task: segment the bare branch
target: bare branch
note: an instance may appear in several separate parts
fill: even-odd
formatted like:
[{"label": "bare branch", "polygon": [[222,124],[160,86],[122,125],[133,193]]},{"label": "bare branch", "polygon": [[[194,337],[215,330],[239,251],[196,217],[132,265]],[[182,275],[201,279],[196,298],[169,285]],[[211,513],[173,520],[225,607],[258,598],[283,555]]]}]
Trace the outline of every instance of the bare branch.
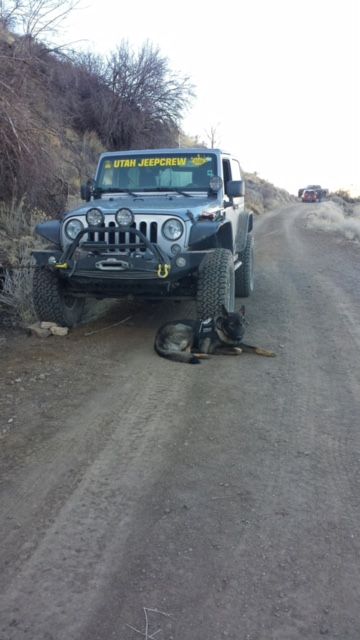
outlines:
[{"label": "bare branch", "polygon": [[7,28],[12,27],[19,29],[21,33],[33,39],[37,39],[41,36],[43,39],[56,32],[63,21],[79,4],[79,0],[0,0],[0,23]]}]

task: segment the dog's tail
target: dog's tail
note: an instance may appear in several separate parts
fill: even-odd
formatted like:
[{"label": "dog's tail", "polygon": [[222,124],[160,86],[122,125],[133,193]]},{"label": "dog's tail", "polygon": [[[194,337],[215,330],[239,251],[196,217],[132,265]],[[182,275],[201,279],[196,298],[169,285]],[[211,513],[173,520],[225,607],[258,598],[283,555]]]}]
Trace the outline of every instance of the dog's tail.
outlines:
[{"label": "dog's tail", "polygon": [[200,364],[200,359],[197,354],[194,354],[190,352],[182,351],[171,351],[161,347],[155,339],[154,348],[158,355],[169,360],[183,363],[194,364]]},{"label": "dog's tail", "polygon": [[268,357],[276,357],[276,353],[272,351],[267,350],[263,348],[254,346],[247,344],[243,343],[240,343],[239,346],[245,354],[246,353],[254,353],[257,355]]}]

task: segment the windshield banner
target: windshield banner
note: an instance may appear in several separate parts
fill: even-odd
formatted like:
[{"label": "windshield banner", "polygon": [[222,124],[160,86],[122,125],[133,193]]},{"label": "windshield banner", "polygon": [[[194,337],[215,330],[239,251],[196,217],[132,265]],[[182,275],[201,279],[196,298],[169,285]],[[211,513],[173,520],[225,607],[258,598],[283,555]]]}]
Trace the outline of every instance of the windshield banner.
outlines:
[{"label": "windshield banner", "polygon": [[120,158],[112,160],[106,160],[105,165],[105,169],[118,168],[132,168],[137,167],[141,168],[146,167],[198,167],[203,165],[212,161],[212,157],[202,156],[199,155],[195,157],[186,156],[184,157],[179,156],[163,157],[156,157],[152,156],[148,157],[136,157]]}]

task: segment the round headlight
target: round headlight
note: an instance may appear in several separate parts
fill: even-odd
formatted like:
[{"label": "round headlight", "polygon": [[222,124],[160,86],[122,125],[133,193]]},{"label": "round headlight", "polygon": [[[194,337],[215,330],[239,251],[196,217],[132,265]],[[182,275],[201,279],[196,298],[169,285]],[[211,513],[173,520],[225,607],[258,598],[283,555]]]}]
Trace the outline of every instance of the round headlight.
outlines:
[{"label": "round headlight", "polygon": [[98,226],[102,224],[104,220],[104,216],[100,209],[94,208],[88,210],[86,214],[86,219],[89,225],[92,226]]},{"label": "round headlight", "polygon": [[67,222],[65,226],[65,232],[68,238],[72,240],[74,240],[80,232],[84,229],[84,225],[81,221],[76,219],[72,219]]},{"label": "round headlight", "polygon": [[177,219],[170,219],[165,222],[162,227],[162,232],[165,238],[170,241],[176,241],[182,236],[183,232],[183,226],[181,222]]},{"label": "round headlight", "polygon": [[126,208],[120,208],[115,215],[116,220],[119,226],[128,226],[132,224],[134,220],[134,216],[131,210]]},{"label": "round headlight", "polygon": [[219,176],[213,176],[210,181],[210,183],[209,185],[211,190],[215,192],[219,191],[221,188],[223,184],[222,178]]}]

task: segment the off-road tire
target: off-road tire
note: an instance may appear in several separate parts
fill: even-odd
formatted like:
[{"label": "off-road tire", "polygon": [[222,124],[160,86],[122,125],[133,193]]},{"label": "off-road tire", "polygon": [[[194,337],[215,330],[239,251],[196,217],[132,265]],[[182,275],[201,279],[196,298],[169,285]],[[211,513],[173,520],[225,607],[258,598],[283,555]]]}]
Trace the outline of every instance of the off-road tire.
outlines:
[{"label": "off-road tire", "polygon": [[242,264],[235,272],[235,297],[249,297],[254,289],[254,241],[253,236],[249,234],[244,251],[239,254],[239,258],[242,262]]},{"label": "off-road tire", "polygon": [[73,327],[80,322],[84,307],[85,302],[85,298],[77,298],[67,294],[65,283],[58,277],[56,273],[46,268],[43,267],[34,269],[33,284],[33,300],[36,313],[39,320],[54,322],[61,326]]},{"label": "off-road tire", "polygon": [[197,315],[199,319],[206,319],[211,317],[215,317],[221,313],[222,304],[229,311],[233,311],[235,307],[235,284],[233,256],[230,250],[224,249],[216,249],[212,252],[207,254],[204,258],[199,268],[198,282],[196,302],[197,304]]}]

